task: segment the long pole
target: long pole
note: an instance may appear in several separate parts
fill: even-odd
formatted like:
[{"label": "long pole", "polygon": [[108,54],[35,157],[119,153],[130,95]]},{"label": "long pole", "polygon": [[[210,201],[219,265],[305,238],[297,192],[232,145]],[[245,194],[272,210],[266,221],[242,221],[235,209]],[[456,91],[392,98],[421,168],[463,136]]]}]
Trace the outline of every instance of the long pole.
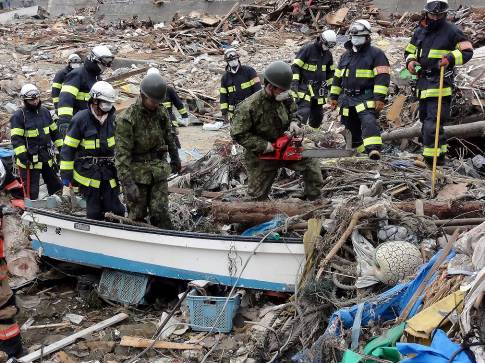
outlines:
[{"label": "long pole", "polygon": [[438,151],[439,136],[440,124],[441,118],[442,104],[444,77],[444,73],[445,67],[441,66],[440,71],[439,92],[438,101],[437,117],[436,124],[435,137],[433,157],[432,177],[431,196],[433,198],[435,194],[436,174]]}]

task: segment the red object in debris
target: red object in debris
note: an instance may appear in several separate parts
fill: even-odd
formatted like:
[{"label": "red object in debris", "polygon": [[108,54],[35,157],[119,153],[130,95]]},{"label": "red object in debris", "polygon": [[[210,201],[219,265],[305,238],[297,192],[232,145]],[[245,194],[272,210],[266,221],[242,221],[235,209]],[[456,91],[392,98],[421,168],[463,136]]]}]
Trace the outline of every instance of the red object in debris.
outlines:
[{"label": "red object in debris", "polygon": [[306,4],[307,4],[308,7],[312,6],[313,2],[313,0],[308,0]]},{"label": "red object in debris", "polygon": [[3,187],[8,191],[11,191],[13,189],[18,189],[23,188],[22,184],[16,179]]},{"label": "red object in debris", "polygon": [[261,154],[258,159],[265,160],[274,160],[291,161],[295,161],[302,160],[302,156],[303,148],[302,144],[303,138],[299,137],[291,136],[285,134],[278,138],[273,144],[274,151],[270,153]]},{"label": "red object in debris", "polygon": [[22,210],[25,210],[25,204],[23,199],[12,199],[10,202],[10,204],[14,207],[18,208]]},{"label": "red object in debris", "polygon": [[301,11],[301,6],[299,2],[295,3],[293,3],[292,6],[293,7],[292,12],[293,14],[300,13]]}]

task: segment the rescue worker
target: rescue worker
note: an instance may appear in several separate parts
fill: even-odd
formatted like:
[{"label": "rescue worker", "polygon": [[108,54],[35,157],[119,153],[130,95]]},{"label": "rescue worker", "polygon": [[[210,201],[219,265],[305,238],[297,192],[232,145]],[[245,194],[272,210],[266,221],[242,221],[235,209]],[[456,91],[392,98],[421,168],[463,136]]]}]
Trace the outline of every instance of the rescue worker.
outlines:
[{"label": "rescue worker", "polygon": [[[185,126],[189,126],[188,112],[181,100],[176,92],[175,88],[167,85],[167,92],[164,100],[162,104],[166,109],[168,113],[172,126],[173,137],[175,138],[175,141],[178,148],[181,148],[181,144],[178,136],[178,132],[177,128],[179,124],[173,112],[173,107],[175,107],[179,113],[181,117],[180,123]],[[148,69],[147,75],[154,74],[161,75],[159,70],[153,67]]]},{"label": "rescue worker", "polygon": [[[168,208],[168,188],[167,179],[171,172],[180,172],[181,164],[171,129],[169,117],[165,108],[160,106],[166,95],[167,85],[160,75],[151,74],[144,77],[140,86],[140,95],[137,102],[124,111],[117,121],[115,151],[115,162],[127,204],[129,217],[136,221],[144,221],[149,214],[151,224],[161,228],[172,229]],[[167,152],[170,157],[170,166],[167,160]]]},{"label": "rescue worker", "polygon": [[337,107],[339,95],[341,96],[340,105],[341,121],[352,134],[352,147],[361,153],[366,152],[371,160],[380,160],[380,152],[382,145],[381,133],[377,118],[380,112],[382,111],[390,82],[390,68],[388,59],[382,50],[371,45],[371,26],[367,20],[357,20],[350,26],[350,40],[345,43],[346,52],[341,56],[334,78],[330,93],[330,105],[333,110]]},{"label": "rescue worker", "polygon": [[62,136],[65,136],[71,119],[78,111],[88,108],[89,93],[93,85],[100,79],[100,75],[112,64],[114,57],[108,47],[102,45],[98,45],[91,50],[90,54],[85,60],[83,66],[68,73],[60,91],[59,102],[57,112],[59,130]]},{"label": "rescue worker", "polygon": [[292,86],[293,96],[297,101],[298,107],[298,112],[304,123],[308,123],[312,127],[316,128],[321,125],[323,116],[323,107],[327,102],[327,96],[329,89],[332,85],[335,67],[332,54],[330,50],[336,45],[336,33],[332,30],[326,30],[312,42],[302,47],[298,52],[292,66],[293,72],[293,82]]},{"label": "rescue worker", "polygon": [[10,288],[8,280],[8,269],[5,252],[6,248],[3,237],[3,221],[5,206],[1,204],[0,209],[0,351],[5,353],[10,358],[19,356],[22,352],[22,344],[20,332],[20,328],[15,319],[15,317],[19,311],[16,305],[15,294]]},{"label": "rescue worker", "polygon": [[[443,165],[447,148],[443,125],[450,117],[451,98],[454,84],[454,67],[468,62],[473,57],[473,47],[461,30],[446,20],[448,5],[448,0],[428,0],[424,9],[425,14],[405,50],[406,64],[409,71],[418,76],[417,87],[417,96],[419,100],[419,113],[422,124],[422,131],[423,153],[424,159],[428,165],[432,166],[433,157],[436,153],[438,165]],[[438,150],[434,150],[439,90],[440,67],[445,67],[445,73],[440,125]]]},{"label": "rescue worker", "polygon": [[68,56],[68,62],[67,66],[57,72],[53,80],[51,91],[52,100],[56,111],[57,110],[59,101],[59,97],[63,83],[66,77],[69,72],[82,66],[82,61],[79,55],[75,53]]},{"label": "rescue worker", "polygon": [[226,123],[230,120],[234,112],[236,106],[245,99],[261,89],[260,80],[254,68],[241,64],[238,52],[233,48],[227,48],[224,53],[224,58],[227,63],[226,70],[221,79],[220,96],[220,107],[224,119]]},{"label": "rescue worker", "polygon": [[54,157],[52,149],[52,142],[59,150],[62,145],[62,139],[58,131],[58,127],[53,120],[49,111],[41,105],[40,93],[36,86],[32,84],[25,84],[21,89],[20,96],[25,105],[15,112],[10,119],[11,131],[11,140],[14,150],[16,161],[25,190],[25,196],[30,199],[34,200],[38,198],[40,177],[41,173],[44,181],[46,183],[49,195],[56,193],[62,189],[62,184],[53,167],[54,163]]},{"label": "rescue worker", "polygon": [[119,193],[119,183],[114,163],[115,137],[115,111],[114,104],[116,100],[116,92],[110,84],[104,81],[97,81],[90,90],[90,98],[88,102],[88,109],[80,111],[73,117],[62,147],[60,168],[63,184],[67,187],[72,187],[73,183],[79,186],[86,200],[86,215],[88,219],[103,220],[105,212],[110,212],[123,216],[125,209],[120,200]]},{"label": "rescue worker", "polygon": [[248,98],[239,105],[232,120],[231,135],[234,140],[245,148],[245,157],[248,173],[248,196],[253,200],[262,200],[267,199],[273,182],[277,175],[278,170],[283,167],[302,172],[305,185],[304,192],[307,199],[313,200],[320,196],[323,183],[322,173],[318,161],[314,159],[306,159],[299,161],[262,160],[258,157],[262,154],[274,151],[272,143],[287,132],[298,135],[303,133],[299,125],[301,120],[297,114],[297,107],[290,95],[292,77],[291,66],[281,61],[276,61],[268,66],[263,73],[264,79],[264,88]]}]

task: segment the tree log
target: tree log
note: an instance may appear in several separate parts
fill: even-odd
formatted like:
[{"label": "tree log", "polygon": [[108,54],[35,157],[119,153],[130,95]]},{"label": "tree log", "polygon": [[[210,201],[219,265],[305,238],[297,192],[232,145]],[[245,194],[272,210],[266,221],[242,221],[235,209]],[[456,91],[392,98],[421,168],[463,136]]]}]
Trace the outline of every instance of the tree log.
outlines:
[{"label": "tree log", "polygon": [[[463,214],[466,218],[477,217],[481,217],[485,216],[485,202],[477,201],[459,201],[451,202],[423,201],[424,215],[429,216],[436,216],[441,219],[452,218]],[[395,203],[394,206],[401,210],[408,212],[415,213],[416,209],[415,200],[410,202],[403,202]]]},{"label": "tree log", "polygon": [[212,202],[212,215],[217,222],[226,223],[238,223],[256,225],[265,222],[269,220],[278,214],[285,214],[291,217],[296,215],[303,214],[326,204],[326,201],[308,202],[295,199],[286,201],[264,202]]},{"label": "tree log", "polygon": [[[485,121],[483,120],[481,121],[465,124],[446,126],[444,127],[447,138],[456,137],[462,138],[471,137],[476,137],[485,136]],[[385,142],[403,139],[408,139],[420,136],[421,132],[421,124],[415,126],[407,128],[402,128],[383,133],[382,136],[383,141]]]}]

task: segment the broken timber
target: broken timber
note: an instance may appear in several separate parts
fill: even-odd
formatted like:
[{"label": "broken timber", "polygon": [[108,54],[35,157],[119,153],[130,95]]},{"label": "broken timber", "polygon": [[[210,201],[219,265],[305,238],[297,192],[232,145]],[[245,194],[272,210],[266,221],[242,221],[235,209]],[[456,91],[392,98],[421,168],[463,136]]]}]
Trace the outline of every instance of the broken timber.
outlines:
[{"label": "broken timber", "polygon": [[326,201],[319,201],[315,203],[298,200],[289,201],[261,202],[212,202],[212,214],[215,220],[219,222],[226,223],[259,224],[265,222],[279,214],[284,214],[291,217],[309,212],[313,210],[317,207],[325,206]]},{"label": "broken timber", "polygon": [[82,330],[47,346],[33,352],[18,359],[18,362],[26,363],[31,362],[47,355],[74,343],[77,339],[82,338],[92,333],[103,329],[107,327],[117,323],[127,318],[129,316],[124,313],[120,313],[110,318],[100,322],[88,328]]},{"label": "broken timber", "polygon": [[[436,216],[441,219],[448,218],[452,218],[459,215],[465,215],[468,217],[481,217],[485,215],[485,202],[481,201],[461,201],[451,202],[423,201],[423,213],[427,216]],[[401,202],[392,204],[402,211],[414,213],[416,209],[415,201],[408,202]]]},{"label": "broken timber", "polygon": [[150,339],[146,339],[137,337],[127,336],[123,336],[120,343],[121,346],[129,347],[142,348],[152,347],[156,349],[162,349],[185,350],[200,350],[203,348],[201,345],[182,343],[178,343],[166,341],[154,341]]},{"label": "broken timber", "polygon": [[[456,125],[446,126],[444,127],[445,133],[447,138],[456,137],[462,138],[471,137],[476,137],[485,136],[485,121],[479,121],[471,123]],[[382,140],[385,142],[404,139],[408,139],[420,136],[421,134],[421,124],[408,128],[402,128],[382,133]]]}]

